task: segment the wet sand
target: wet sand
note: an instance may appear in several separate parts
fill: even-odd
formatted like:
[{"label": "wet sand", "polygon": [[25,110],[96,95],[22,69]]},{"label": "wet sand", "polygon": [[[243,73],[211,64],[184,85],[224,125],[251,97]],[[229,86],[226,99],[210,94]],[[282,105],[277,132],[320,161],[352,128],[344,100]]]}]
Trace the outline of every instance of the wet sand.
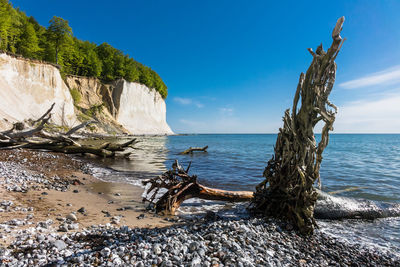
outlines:
[{"label": "wet sand", "polygon": [[[145,211],[145,205],[142,201],[141,196],[143,192],[142,188],[128,184],[103,182],[88,174],[83,173],[81,166],[85,163],[63,154],[23,150],[1,151],[0,162],[6,162],[11,161],[18,164],[23,169],[30,172],[41,173],[46,177],[58,177],[65,181],[72,182],[67,191],[63,192],[52,189],[35,188],[34,184],[26,193],[20,192],[11,192],[6,190],[7,183],[0,186],[0,200],[12,200],[15,206],[26,208],[33,207],[33,216],[32,222],[36,223],[50,219],[54,221],[55,227],[60,222],[56,219],[64,218],[72,212],[76,214],[80,229],[94,225],[111,223],[111,217],[116,216],[121,217],[119,225],[125,225],[131,227],[143,227],[150,228],[167,226],[172,224],[166,218]],[[0,223],[14,219],[24,219],[27,215],[27,211],[12,211],[0,213],[1,219]],[[7,237],[1,240],[6,243],[11,242]],[[84,213],[77,212],[82,208],[86,209]],[[30,226],[26,225],[19,228],[23,229]],[[7,178],[0,175],[1,180]]]}]

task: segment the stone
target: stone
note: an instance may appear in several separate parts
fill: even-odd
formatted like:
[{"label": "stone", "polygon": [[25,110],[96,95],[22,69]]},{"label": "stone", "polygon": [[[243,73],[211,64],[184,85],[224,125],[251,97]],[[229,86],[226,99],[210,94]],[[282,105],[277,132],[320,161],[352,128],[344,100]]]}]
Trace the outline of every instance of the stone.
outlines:
[{"label": "stone", "polygon": [[66,216],[66,220],[67,219],[71,221],[77,221],[77,218],[75,214],[74,213],[70,213],[70,214]]},{"label": "stone", "polygon": [[157,255],[161,254],[162,252],[161,246],[159,244],[155,244],[153,247],[153,253],[155,253]]},{"label": "stone", "polygon": [[65,242],[61,240],[56,240],[53,245],[55,247],[59,250],[57,251],[60,251],[66,248],[67,246]]},{"label": "stone", "polygon": [[103,248],[100,252],[100,253],[103,257],[108,258],[111,254],[111,249],[107,247]]},{"label": "stone", "polygon": [[68,228],[67,224],[62,224],[60,225],[58,230],[62,232],[68,232]]},{"label": "stone", "polygon": [[80,207],[82,208],[78,209],[78,212],[81,213],[86,213],[86,209],[84,207]]}]

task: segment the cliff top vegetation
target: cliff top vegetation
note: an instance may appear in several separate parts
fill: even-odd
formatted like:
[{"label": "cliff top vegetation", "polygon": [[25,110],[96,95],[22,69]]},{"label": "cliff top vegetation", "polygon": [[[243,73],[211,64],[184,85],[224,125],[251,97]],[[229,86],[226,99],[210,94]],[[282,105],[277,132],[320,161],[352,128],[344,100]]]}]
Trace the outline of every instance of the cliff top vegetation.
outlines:
[{"label": "cliff top vegetation", "polygon": [[73,36],[72,30],[67,21],[62,18],[54,16],[49,22],[49,26],[46,28],[40,25],[32,16],[28,17],[23,11],[13,8],[12,4],[7,0],[0,0],[0,49],[13,53],[19,54],[27,58],[42,60],[55,63],[61,66],[61,70],[63,74],[67,74],[83,76],[96,77],[107,82],[121,78],[131,82],[138,82],[155,89],[161,94],[163,98],[167,98],[167,87],[157,73],[150,68],[138,62],[131,57],[107,43],[97,44],[87,41],[80,40]]}]

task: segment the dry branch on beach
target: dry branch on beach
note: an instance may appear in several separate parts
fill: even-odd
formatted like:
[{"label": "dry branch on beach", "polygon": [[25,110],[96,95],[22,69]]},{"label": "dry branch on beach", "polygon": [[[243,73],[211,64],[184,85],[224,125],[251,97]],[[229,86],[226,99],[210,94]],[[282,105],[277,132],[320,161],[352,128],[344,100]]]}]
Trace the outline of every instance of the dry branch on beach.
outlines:
[{"label": "dry branch on beach", "polygon": [[45,125],[47,125],[52,115],[51,112],[54,106],[54,104],[36,121],[31,120],[30,127],[26,131],[24,123],[15,123],[11,129],[1,132],[0,133],[0,149],[4,150],[7,149],[23,148],[34,149],[42,149],[69,154],[90,154],[102,157],[115,157],[119,156],[124,157],[129,157],[130,152],[126,152],[126,149],[131,148],[138,141],[134,138],[124,143],[112,142],[108,142],[93,146],[83,144],[81,138],[73,137],[74,133],[90,124],[97,123],[96,121],[90,121],[84,122],[74,127],[65,133],[61,132],[50,132],[45,130]]},{"label": "dry branch on beach", "polygon": [[[211,188],[202,185],[197,182],[197,176],[195,175],[190,176],[188,173],[190,168],[190,164],[185,170],[176,159],[172,167],[172,169],[154,178],[142,182],[146,187],[144,201],[148,201],[155,205],[155,210],[159,212],[163,211],[169,214],[174,214],[175,212],[184,201],[191,198],[198,198],[208,200],[215,200],[235,202],[250,201],[253,197],[253,192],[247,191],[230,191]],[[162,194],[162,196],[157,196],[162,188],[168,190]]]}]

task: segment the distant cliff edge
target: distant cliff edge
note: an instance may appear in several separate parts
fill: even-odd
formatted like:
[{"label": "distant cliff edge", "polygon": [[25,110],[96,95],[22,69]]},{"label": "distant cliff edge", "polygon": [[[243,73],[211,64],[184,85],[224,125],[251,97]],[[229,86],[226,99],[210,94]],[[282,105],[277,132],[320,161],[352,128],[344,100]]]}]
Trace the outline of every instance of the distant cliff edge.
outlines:
[{"label": "distant cliff edge", "polygon": [[8,129],[13,122],[38,118],[54,103],[52,122],[59,125],[70,127],[78,124],[82,121],[94,119],[100,123],[91,126],[86,130],[110,134],[119,133],[164,135],[173,133],[166,121],[166,107],[165,102],[160,93],[141,84],[132,82],[128,82],[122,79],[107,83],[102,83],[100,79],[76,76],[67,76],[63,80],[57,67],[52,64],[17,57],[3,53],[0,56],[0,130]]}]

